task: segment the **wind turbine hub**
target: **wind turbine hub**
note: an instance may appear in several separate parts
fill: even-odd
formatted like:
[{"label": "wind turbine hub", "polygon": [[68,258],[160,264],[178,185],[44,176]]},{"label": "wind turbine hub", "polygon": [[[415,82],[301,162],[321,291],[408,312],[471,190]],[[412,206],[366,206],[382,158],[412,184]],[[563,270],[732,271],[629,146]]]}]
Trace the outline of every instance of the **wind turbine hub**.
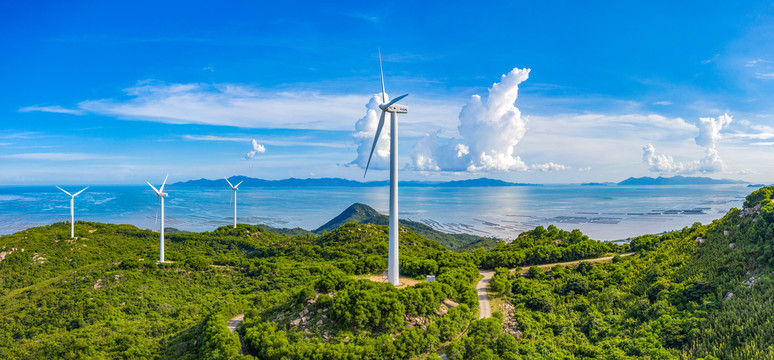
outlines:
[{"label": "wind turbine hub", "polygon": [[408,112],[408,108],[406,105],[396,104],[392,104],[392,105],[385,107],[382,105],[379,107],[384,111],[394,113],[402,113],[404,114]]}]

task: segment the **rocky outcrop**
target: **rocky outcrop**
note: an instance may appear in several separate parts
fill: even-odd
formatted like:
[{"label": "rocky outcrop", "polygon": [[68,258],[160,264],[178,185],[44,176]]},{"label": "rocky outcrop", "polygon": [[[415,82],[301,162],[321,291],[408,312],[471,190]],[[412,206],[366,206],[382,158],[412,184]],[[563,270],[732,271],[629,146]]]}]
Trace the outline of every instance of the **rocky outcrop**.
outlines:
[{"label": "rocky outcrop", "polygon": [[740,213],[740,218],[748,217],[752,216],[756,216],[760,214],[761,204],[757,204],[757,205],[751,208],[744,208]]},{"label": "rocky outcrop", "polygon": [[510,334],[516,338],[521,337],[522,333],[517,322],[514,317],[514,307],[510,301],[505,300],[503,304],[503,313],[504,317],[503,326],[503,332],[509,334]]},{"label": "rocky outcrop", "polygon": [[[6,257],[16,251],[19,251],[24,252],[24,249],[11,248],[8,250],[4,251],[0,251],[0,261],[6,260],[5,259]],[[4,246],[3,245],[2,250],[5,250],[6,246]]]}]

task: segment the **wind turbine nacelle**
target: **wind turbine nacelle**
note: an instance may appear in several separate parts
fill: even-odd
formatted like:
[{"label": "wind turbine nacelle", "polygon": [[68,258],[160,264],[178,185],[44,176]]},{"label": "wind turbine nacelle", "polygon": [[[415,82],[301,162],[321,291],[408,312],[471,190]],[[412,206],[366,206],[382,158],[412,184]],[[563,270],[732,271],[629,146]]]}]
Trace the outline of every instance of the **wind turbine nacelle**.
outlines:
[{"label": "wind turbine nacelle", "polygon": [[397,113],[407,113],[409,108],[405,105],[398,104],[395,104],[391,105],[385,109],[382,109],[388,112]]}]

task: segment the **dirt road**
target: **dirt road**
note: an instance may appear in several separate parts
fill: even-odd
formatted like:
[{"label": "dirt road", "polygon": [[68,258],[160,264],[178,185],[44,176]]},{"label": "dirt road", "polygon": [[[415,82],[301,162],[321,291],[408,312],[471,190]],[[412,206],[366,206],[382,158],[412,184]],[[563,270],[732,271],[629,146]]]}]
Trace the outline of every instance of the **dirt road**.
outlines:
[{"label": "dirt road", "polygon": [[[492,310],[487,293],[489,283],[494,273],[493,271],[480,271],[480,274],[484,277],[477,283],[476,288],[479,301],[479,319],[491,317]],[[576,265],[583,261],[596,263],[611,262],[614,256],[608,256],[610,257],[605,257],[558,263],[545,264],[536,266],[545,269],[549,269],[557,265],[565,267]],[[515,273],[518,271],[522,274],[526,273],[530,267],[523,267],[511,269],[511,273]],[[623,257],[630,256],[635,253],[626,253],[619,256]]]},{"label": "dirt road", "polygon": [[491,308],[487,293],[488,285],[494,273],[495,272],[489,271],[481,271],[480,273],[484,277],[477,284],[476,290],[478,295],[479,305],[479,319],[487,318],[491,317]]},{"label": "dirt road", "polygon": [[237,327],[243,322],[244,318],[244,314],[241,314],[229,320],[228,319],[227,326],[232,333],[236,331]]},{"label": "dirt road", "polygon": [[[557,265],[565,267],[576,265],[582,262],[602,263],[607,262],[611,262],[614,256],[610,256],[608,257],[604,257],[592,259],[587,259],[567,262],[546,264],[540,265],[535,265],[540,268],[545,269],[549,269]],[[519,268],[511,269],[511,272],[514,273],[519,270],[521,274],[526,273],[531,266],[529,267],[523,267]],[[618,254],[622,257],[632,256],[635,253],[626,253],[622,254]]]}]

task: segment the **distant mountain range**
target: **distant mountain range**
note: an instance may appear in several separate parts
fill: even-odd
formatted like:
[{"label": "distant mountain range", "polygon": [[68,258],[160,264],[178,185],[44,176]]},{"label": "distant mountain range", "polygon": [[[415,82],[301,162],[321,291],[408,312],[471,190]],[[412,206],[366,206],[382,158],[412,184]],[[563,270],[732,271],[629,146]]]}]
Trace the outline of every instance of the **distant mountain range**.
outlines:
[{"label": "distant mountain range", "polygon": [[[389,185],[389,181],[373,181],[363,182],[338,178],[327,178],[305,179],[292,178],[280,180],[270,180],[260,179],[243,176],[233,176],[228,179],[233,184],[243,181],[243,185],[254,187],[380,187]],[[446,182],[436,181],[402,181],[398,184],[402,187],[493,187],[516,186],[541,186],[537,184],[512,183],[500,180],[485,178],[479,178],[477,179],[459,180]],[[205,179],[201,179],[174,183],[169,186],[215,187],[223,187],[229,185],[222,179],[217,179],[213,180]]]},{"label": "distant mountain range", "polygon": [[648,177],[643,177],[637,178],[631,177],[618,183],[617,185],[698,185],[734,184],[747,184],[747,182],[739,180],[723,179],[714,179],[706,177],[692,177],[675,176],[671,177],[660,177],[656,178]]},{"label": "distant mountain range", "polygon": [[[241,181],[243,186],[258,187],[381,187],[389,185],[389,181],[368,181],[364,182],[339,178],[309,178],[305,179],[293,178],[278,180],[269,180],[240,176],[233,176],[228,179],[233,185]],[[642,177],[638,178],[632,177],[618,183],[608,182],[598,182],[582,183],[581,186],[608,186],[621,185],[625,186],[636,185],[704,185],[727,184],[748,184],[744,181],[728,179],[714,179],[706,177],[692,177],[674,176],[672,177]],[[516,183],[487,178],[447,181],[401,181],[399,185],[403,187],[501,187],[524,186],[542,186],[542,184],[522,183]],[[174,183],[169,186],[198,187],[228,187],[227,183],[222,179],[200,179]]]}]

